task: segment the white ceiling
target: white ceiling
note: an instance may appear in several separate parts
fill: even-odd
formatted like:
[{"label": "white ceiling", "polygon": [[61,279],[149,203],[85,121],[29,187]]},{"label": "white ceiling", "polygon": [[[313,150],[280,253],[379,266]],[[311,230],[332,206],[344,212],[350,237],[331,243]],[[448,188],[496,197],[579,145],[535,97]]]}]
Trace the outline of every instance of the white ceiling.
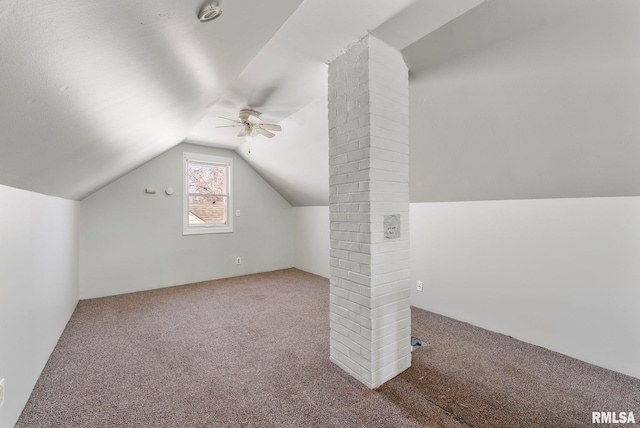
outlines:
[{"label": "white ceiling", "polygon": [[233,84],[213,106],[206,116],[193,128],[187,137],[188,141],[202,144],[237,148],[242,141],[237,138],[238,129],[219,129],[215,126],[230,124],[219,116],[236,117],[239,110],[246,106],[263,112],[263,122],[277,123],[304,107],[324,96],[327,92],[326,64],[328,60],[336,57],[349,44],[364,37],[369,31],[377,27],[416,0],[397,0],[393,2],[362,0],[305,0],[237,78]]},{"label": "white ceiling", "polygon": [[[234,128],[217,129],[221,116],[236,116],[239,108],[254,107],[263,111],[263,120],[278,123],[291,116],[291,128],[301,118],[292,115],[326,96],[326,64],[348,45],[372,31],[400,49],[477,4],[481,0],[398,0],[393,2],[377,0],[281,0],[270,2],[255,0],[225,0],[220,3],[224,11],[221,17],[203,25],[196,18],[203,1],[183,0],[85,2],[80,0],[41,2],[26,0],[0,0],[0,44],[2,51],[0,79],[0,184],[79,200],[183,141],[242,150]],[[318,153],[326,153],[326,135],[311,135],[292,130],[295,139],[309,139],[305,144],[294,144],[291,138],[267,140],[275,150],[271,153],[256,146],[256,157],[247,160],[290,201],[320,201],[320,183],[328,183],[326,157],[298,162],[310,153],[304,146],[312,143]],[[303,195],[309,191],[285,185],[301,172],[283,164],[313,164],[304,172],[312,178],[310,199]],[[327,118],[318,116],[310,126],[317,129]]]},{"label": "white ceiling", "polygon": [[[78,201],[183,141],[237,150],[291,205],[327,205],[328,182],[326,113],[327,63],[369,32],[402,51],[410,68],[411,201],[430,201],[597,196],[627,196],[640,194],[637,176],[640,99],[640,4],[635,0],[487,0],[340,0],[223,0],[223,16],[209,23],[199,23],[196,15],[204,0],[111,1],[107,2],[0,0],[0,183]],[[245,106],[262,110],[264,121],[280,123],[284,130],[273,139],[255,138],[250,157],[235,128],[215,128]]]},{"label": "white ceiling", "polygon": [[640,5],[637,0],[535,0],[489,0],[403,50],[404,58],[410,66],[409,138],[410,142],[410,194],[412,202],[631,196],[640,196]]},{"label": "white ceiling", "polygon": [[0,43],[2,47],[2,66],[0,70],[0,123],[2,131],[0,149],[0,183],[73,199],[80,199],[182,141],[191,129],[225,91],[300,4],[299,0],[280,0],[273,2],[254,0],[225,1],[223,17],[205,25],[196,20],[199,2],[192,0],[177,2],[170,0],[89,2],[78,0],[47,2],[23,0],[1,0],[0,5]]}]

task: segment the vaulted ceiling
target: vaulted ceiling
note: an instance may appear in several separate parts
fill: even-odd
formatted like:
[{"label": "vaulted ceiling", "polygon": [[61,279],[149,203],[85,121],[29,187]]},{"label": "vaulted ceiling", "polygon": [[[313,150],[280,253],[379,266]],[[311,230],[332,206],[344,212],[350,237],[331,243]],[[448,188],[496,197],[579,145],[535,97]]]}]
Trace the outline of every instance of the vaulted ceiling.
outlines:
[{"label": "vaulted ceiling", "polygon": [[[640,4],[635,0],[390,0],[220,0],[223,16],[204,24],[196,19],[204,0],[110,1],[106,2],[0,0],[0,183],[78,201],[183,141],[238,151],[292,206],[328,204],[327,64],[348,45],[371,33],[403,52],[410,69],[411,202],[521,198],[640,195],[636,170],[640,155]],[[261,111],[265,122],[280,123],[284,130],[272,139],[254,138],[250,155],[236,128],[217,128],[247,106]]]},{"label": "vaulted ceiling", "polygon": [[[398,0],[393,2],[376,0],[280,0],[267,2],[259,0],[220,0],[223,14],[212,22],[200,23],[196,15],[205,2],[193,0],[177,2],[170,0],[89,2],[78,0],[39,2],[28,0],[0,0],[0,45],[2,49],[0,72],[0,184],[67,198],[79,200],[183,141],[238,150],[242,142],[233,130],[215,128],[224,123],[217,116],[236,117],[240,108],[251,107],[261,110],[265,121],[279,123],[326,96],[326,64],[345,47],[374,29],[400,49],[479,2],[479,0]],[[301,145],[292,144],[286,155],[280,150],[277,158],[259,150],[253,165],[266,177],[277,175],[282,162],[293,163],[306,155]],[[312,162],[320,178],[311,181],[327,183],[326,158]],[[322,135],[287,135],[286,127],[279,139],[307,138],[327,147]],[[287,191],[277,179],[275,185],[293,200],[299,199],[300,190]],[[416,13],[425,18],[416,21]]]},{"label": "vaulted ceiling", "polygon": [[134,2],[123,0],[88,2],[77,0],[42,2],[18,0],[1,0],[0,5],[0,42],[2,46],[2,66],[0,70],[0,119],[2,130],[0,149],[0,182],[16,187],[73,199],[81,199],[120,176],[181,142],[232,84],[238,76],[301,3],[297,0],[259,1],[227,1],[224,17],[204,25],[196,19],[200,4],[193,0],[180,2],[165,0]]},{"label": "vaulted ceiling", "polygon": [[633,0],[488,0],[404,49],[403,54],[410,67],[410,98],[409,133],[411,158],[410,165],[410,194],[412,202],[422,202],[558,198],[640,196],[640,2]]}]

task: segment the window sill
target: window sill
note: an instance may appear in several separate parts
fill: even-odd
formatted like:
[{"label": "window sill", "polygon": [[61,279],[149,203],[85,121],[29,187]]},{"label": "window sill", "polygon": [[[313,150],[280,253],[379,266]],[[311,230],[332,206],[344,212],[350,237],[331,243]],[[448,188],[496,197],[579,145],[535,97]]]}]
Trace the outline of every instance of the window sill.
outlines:
[{"label": "window sill", "polygon": [[233,233],[233,228],[229,226],[221,227],[217,227],[213,226],[211,227],[203,227],[183,229],[183,235],[195,235],[206,234],[227,233]]}]

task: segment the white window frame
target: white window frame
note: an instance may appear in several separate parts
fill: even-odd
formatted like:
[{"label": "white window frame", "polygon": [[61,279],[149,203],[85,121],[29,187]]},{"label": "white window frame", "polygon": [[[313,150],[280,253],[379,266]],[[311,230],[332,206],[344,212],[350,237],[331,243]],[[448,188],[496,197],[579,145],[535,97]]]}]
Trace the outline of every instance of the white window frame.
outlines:
[{"label": "white window frame", "polygon": [[[233,158],[208,155],[204,154],[183,152],[183,235],[205,234],[216,233],[233,233],[233,194],[232,190],[233,162]],[[226,190],[227,191],[226,224],[222,225],[211,224],[193,225],[189,225],[189,204],[188,181],[188,161],[210,164],[217,166],[225,166],[227,171]]]}]

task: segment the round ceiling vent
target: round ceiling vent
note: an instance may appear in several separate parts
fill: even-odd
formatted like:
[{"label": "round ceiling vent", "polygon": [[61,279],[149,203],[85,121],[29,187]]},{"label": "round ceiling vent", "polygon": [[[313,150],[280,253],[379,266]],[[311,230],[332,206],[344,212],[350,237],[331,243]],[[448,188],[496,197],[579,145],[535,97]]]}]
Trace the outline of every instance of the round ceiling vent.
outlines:
[{"label": "round ceiling vent", "polygon": [[201,22],[205,22],[213,20],[217,18],[222,14],[222,10],[220,6],[214,4],[210,4],[206,6],[199,12],[198,17]]}]

